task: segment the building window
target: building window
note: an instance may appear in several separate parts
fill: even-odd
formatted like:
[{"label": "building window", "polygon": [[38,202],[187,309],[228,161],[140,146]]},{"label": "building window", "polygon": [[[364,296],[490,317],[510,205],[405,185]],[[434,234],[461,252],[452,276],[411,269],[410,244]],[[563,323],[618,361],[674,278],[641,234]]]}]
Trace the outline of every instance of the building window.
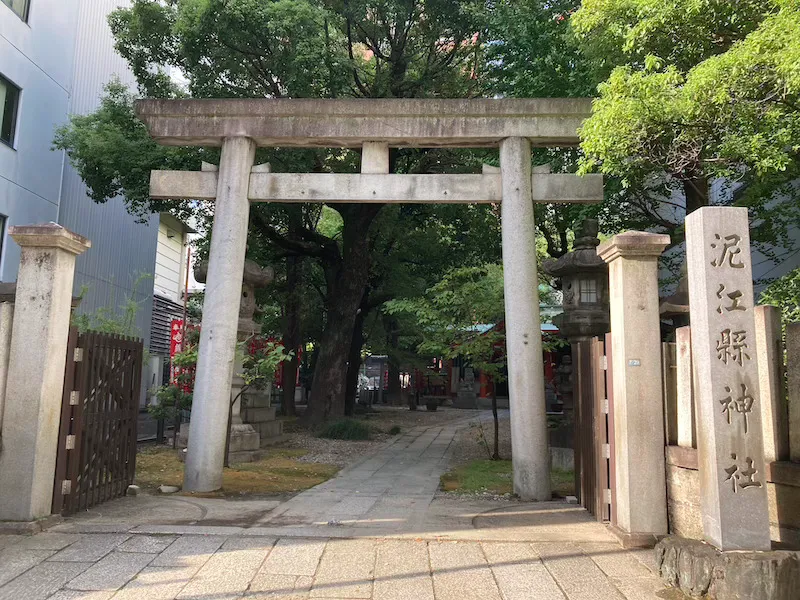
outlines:
[{"label": "building window", "polygon": [[7,216],[0,214],[0,266],[1,268],[4,256],[6,236],[6,232]]},{"label": "building window", "polygon": [[27,21],[29,8],[30,0],[1,0],[3,4],[7,5],[16,14],[24,21]]},{"label": "building window", "polygon": [[20,93],[20,89],[2,76],[0,74],[0,140],[8,145],[13,146],[14,137],[17,115]]}]

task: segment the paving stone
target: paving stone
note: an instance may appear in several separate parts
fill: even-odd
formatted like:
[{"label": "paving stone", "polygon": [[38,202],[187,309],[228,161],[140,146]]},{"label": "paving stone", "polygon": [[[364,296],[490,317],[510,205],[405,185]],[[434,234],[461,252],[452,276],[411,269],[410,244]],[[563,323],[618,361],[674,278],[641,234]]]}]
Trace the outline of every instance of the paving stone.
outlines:
[{"label": "paving stone", "polygon": [[47,550],[19,550],[15,547],[12,547],[0,552],[0,587],[43,561],[55,553]]},{"label": "paving stone", "polygon": [[180,537],[174,542],[150,564],[154,567],[175,567],[196,565],[200,567],[220,548],[227,538],[219,536],[203,536],[187,535]]},{"label": "paving stone", "polygon": [[176,536],[155,536],[138,534],[133,536],[118,547],[116,550],[120,552],[147,553],[153,553],[158,554],[162,552],[174,542],[177,538]]},{"label": "paving stone", "polygon": [[533,598],[537,600],[564,600],[565,597],[555,581],[530,545],[525,543],[483,543],[482,547],[504,600],[529,600]]},{"label": "paving stone", "polygon": [[44,600],[56,592],[68,582],[90,567],[93,563],[87,562],[49,562],[45,561],[32,568],[0,589],[0,600]]},{"label": "paving stone", "polygon": [[577,545],[569,543],[532,543],[533,548],[540,556],[547,569],[569,600],[625,600],[622,595],[592,559],[585,555]]},{"label": "paving stone", "polygon": [[115,593],[112,591],[88,591],[66,590],[60,590],[46,600],[110,600]]},{"label": "paving stone", "polygon": [[50,561],[77,562],[94,562],[99,560],[129,538],[129,534],[90,534],[80,536],[80,539],[57,553],[49,559]]},{"label": "paving stone", "polygon": [[181,599],[208,600],[212,598],[240,597],[247,589],[275,542],[274,538],[263,538],[246,537],[230,539],[208,560],[177,597]]},{"label": "paving stone", "polygon": [[376,543],[375,579],[373,596],[374,600],[434,600],[433,582],[430,573],[427,546],[426,542],[421,542],[394,540],[383,540]]},{"label": "paving stone", "polygon": [[375,540],[330,540],[327,544],[320,563],[311,592],[311,598],[370,598],[372,594],[372,583],[375,560]]},{"label": "paving stone", "polygon": [[18,548],[44,550],[60,550],[79,540],[81,536],[77,534],[43,532],[33,536],[24,538],[20,543],[15,546]]},{"label": "paving stone", "polygon": [[114,591],[122,587],[155,558],[156,554],[144,554],[120,552],[112,552],[76,578],[70,581],[67,587],[74,590],[81,590]]},{"label": "paving stone", "polygon": [[658,568],[656,562],[656,557],[654,549],[632,549],[628,551],[638,560],[653,574],[658,574]]},{"label": "paving stone", "polygon": [[278,541],[263,564],[256,579],[263,575],[288,575],[313,577],[316,572],[328,539],[302,539],[286,538]]},{"label": "paving stone", "polygon": [[202,565],[197,564],[183,567],[157,567],[149,566],[144,569],[114,596],[114,600],[173,600],[189,582]]},{"label": "paving stone", "polygon": [[[666,592],[667,588],[663,584],[659,578],[651,575],[647,577],[629,578],[614,578],[612,581],[627,600],[662,600],[668,597]],[[678,590],[670,590],[676,593],[674,597],[679,598],[683,596]]]},{"label": "paving stone", "polygon": [[0,534],[0,551],[4,550],[4,549],[17,544],[24,539],[28,539],[22,536],[14,535],[6,535]]},{"label": "paving stone", "polygon": [[645,577],[652,574],[635,556],[625,549],[621,548],[619,544],[593,543],[579,543],[579,547],[597,564],[606,575],[619,578],[636,577]]},{"label": "paving stone", "polygon": [[308,598],[314,578],[302,576],[267,574],[260,574],[253,582],[245,596],[246,600],[303,600]]},{"label": "paving stone", "polygon": [[463,542],[430,542],[428,547],[434,584],[435,596],[437,600],[500,600],[501,596],[479,544]]}]

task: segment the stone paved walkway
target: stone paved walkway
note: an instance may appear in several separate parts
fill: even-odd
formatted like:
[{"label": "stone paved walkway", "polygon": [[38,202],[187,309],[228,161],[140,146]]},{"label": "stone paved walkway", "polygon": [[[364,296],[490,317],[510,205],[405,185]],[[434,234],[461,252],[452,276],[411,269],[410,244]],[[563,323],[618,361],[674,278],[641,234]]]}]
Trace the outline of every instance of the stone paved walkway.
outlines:
[{"label": "stone paved walkway", "polygon": [[208,600],[286,598],[421,600],[637,600],[669,597],[652,571],[652,551],[630,552],[620,548],[604,527],[575,506],[559,502],[532,504],[434,497],[440,473],[446,469],[450,444],[461,423],[412,430],[326,483],[284,502],[213,500],[149,497],[119,499],[34,537],[0,536],[0,600],[82,600],[187,599]]}]

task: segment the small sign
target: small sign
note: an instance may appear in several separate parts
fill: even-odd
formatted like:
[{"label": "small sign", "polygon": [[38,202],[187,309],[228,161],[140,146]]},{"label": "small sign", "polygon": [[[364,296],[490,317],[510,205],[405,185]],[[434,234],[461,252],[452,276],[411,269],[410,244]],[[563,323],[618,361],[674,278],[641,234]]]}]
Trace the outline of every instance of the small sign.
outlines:
[{"label": "small sign", "polygon": [[631,367],[637,367],[641,366],[641,362],[640,359],[630,359],[627,364]]}]

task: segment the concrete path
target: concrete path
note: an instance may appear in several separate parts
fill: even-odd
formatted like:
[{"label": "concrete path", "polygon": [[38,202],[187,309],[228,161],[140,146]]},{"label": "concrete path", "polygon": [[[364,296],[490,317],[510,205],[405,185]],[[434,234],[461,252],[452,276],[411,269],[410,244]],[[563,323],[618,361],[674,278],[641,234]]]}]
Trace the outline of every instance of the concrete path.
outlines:
[{"label": "concrete path", "polygon": [[447,467],[451,442],[461,423],[412,430],[326,483],[285,502],[219,500],[149,497],[127,498],[111,502],[34,537],[0,536],[0,600],[81,600],[187,599],[208,600],[285,598],[480,600],[637,600],[669,597],[652,570],[652,551],[630,552],[620,548],[604,527],[575,506],[557,502],[535,504],[435,497],[439,476]]}]

